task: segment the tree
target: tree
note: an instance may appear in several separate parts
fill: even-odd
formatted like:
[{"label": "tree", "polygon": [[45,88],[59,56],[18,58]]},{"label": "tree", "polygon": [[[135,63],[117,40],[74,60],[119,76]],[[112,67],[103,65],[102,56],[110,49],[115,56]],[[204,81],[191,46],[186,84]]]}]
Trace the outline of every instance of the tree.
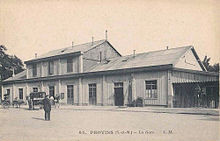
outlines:
[{"label": "tree", "polygon": [[24,70],[24,66],[22,61],[18,57],[14,55],[10,55],[6,54],[7,49],[4,45],[0,45],[0,72],[1,80],[4,80],[12,76],[14,70],[15,75],[16,74],[22,72]]},{"label": "tree", "polygon": [[211,58],[206,56],[205,56],[202,62],[207,70],[207,71],[214,72],[219,72],[219,63],[214,63],[216,64],[212,65],[210,63]]}]

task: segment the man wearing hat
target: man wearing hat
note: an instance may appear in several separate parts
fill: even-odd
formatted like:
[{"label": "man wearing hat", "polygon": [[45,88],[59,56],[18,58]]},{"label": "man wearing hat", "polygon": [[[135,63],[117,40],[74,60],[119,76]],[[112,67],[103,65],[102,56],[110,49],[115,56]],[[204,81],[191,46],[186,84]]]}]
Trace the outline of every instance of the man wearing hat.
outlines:
[{"label": "man wearing hat", "polygon": [[49,121],[50,119],[50,118],[51,104],[49,99],[48,96],[47,94],[43,100],[43,106],[45,113],[45,120]]}]

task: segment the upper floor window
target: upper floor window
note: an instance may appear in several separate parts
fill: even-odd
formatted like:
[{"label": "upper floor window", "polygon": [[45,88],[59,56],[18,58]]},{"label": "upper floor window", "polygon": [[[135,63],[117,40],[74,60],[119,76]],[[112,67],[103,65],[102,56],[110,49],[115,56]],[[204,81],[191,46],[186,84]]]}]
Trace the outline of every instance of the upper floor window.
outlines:
[{"label": "upper floor window", "polygon": [[145,81],[146,89],[146,98],[155,99],[158,97],[157,94],[157,80],[153,80],[149,81]]},{"label": "upper floor window", "polygon": [[33,76],[37,76],[37,64],[33,64],[33,67],[32,65],[33,69],[32,70]]},{"label": "upper floor window", "polygon": [[71,58],[67,58],[67,72],[73,72],[73,59]]},{"label": "upper floor window", "polygon": [[49,61],[48,64],[48,74],[50,75],[54,74],[54,62],[53,61]]}]

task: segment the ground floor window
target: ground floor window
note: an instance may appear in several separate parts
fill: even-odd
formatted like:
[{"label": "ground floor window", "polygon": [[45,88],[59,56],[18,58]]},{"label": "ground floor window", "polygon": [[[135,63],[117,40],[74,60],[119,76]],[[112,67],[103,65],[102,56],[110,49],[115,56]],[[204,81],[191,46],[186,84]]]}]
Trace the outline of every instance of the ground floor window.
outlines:
[{"label": "ground floor window", "polygon": [[67,104],[74,104],[74,86],[72,85],[67,85]]},{"label": "ground floor window", "polygon": [[49,86],[49,97],[53,96],[54,98],[55,94],[55,87],[53,86]]},{"label": "ground floor window", "polygon": [[6,91],[7,92],[5,93],[10,95],[10,89],[7,89]]},{"label": "ground floor window", "polygon": [[146,98],[152,99],[156,99],[158,97],[157,92],[157,80],[152,80],[150,81],[145,81],[146,91]]},{"label": "ground floor window", "polygon": [[93,84],[89,84],[89,104],[92,105],[96,105],[96,101],[97,103],[96,98],[96,85],[94,82]]},{"label": "ground floor window", "polygon": [[23,88],[19,88],[19,99],[23,99]]},{"label": "ground floor window", "polygon": [[38,92],[38,88],[36,87],[34,87],[33,90],[33,92]]}]

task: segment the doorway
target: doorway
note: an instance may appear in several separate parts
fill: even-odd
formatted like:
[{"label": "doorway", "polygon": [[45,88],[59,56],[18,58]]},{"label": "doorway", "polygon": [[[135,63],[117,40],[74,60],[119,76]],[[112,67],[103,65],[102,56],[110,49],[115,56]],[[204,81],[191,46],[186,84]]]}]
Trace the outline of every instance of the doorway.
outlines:
[{"label": "doorway", "polygon": [[74,86],[72,85],[67,85],[67,104],[69,104],[73,105],[74,103]]},{"label": "doorway", "polygon": [[55,87],[53,86],[49,86],[49,99],[52,95],[53,99],[55,95]]},{"label": "doorway", "polygon": [[118,83],[114,83],[114,92],[115,98],[114,96],[115,100],[115,106],[123,106],[124,105],[124,101],[123,88],[123,82],[116,82]]}]

